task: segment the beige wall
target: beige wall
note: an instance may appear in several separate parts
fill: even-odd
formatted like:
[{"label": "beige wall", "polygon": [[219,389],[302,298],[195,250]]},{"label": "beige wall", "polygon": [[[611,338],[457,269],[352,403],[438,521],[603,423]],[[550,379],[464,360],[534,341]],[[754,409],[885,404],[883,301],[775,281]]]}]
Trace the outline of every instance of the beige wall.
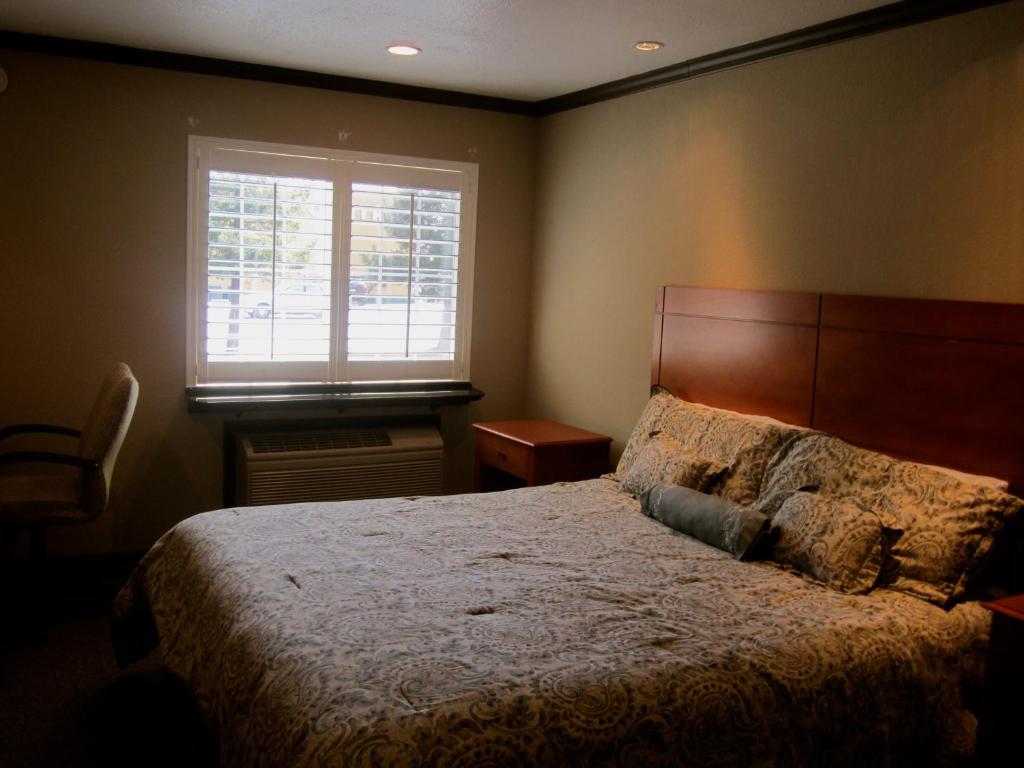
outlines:
[{"label": "beige wall", "polygon": [[[185,322],[186,144],[189,133],[469,161],[471,146],[481,167],[475,273],[472,378],[487,398],[468,409],[448,409],[445,431],[453,454],[447,472],[453,490],[467,490],[471,479],[471,419],[514,417],[523,413],[536,120],[502,114],[286,86],[0,51],[0,62],[11,82],[0,98],[0,357],[4,368],[0,425],[23,420],[81,424],[102,375],[116,360],[128,361],[141,381],[141,400],[118,467],[111,507],[101,520],[80,529],[54,531],[52,548],[60,554],[142,548],[187,515],[221,506],[221,418],[186,414],[184,398]],[[339,130],[352,132],[344,146],[337,143]]]},{"label": "beige wall", "polygon": [[[0,51],[11,85],[0,97],[0,357],[5,367],[0,425],[22,420],[81,423],[101,375],[118,359],[129,361],[142,382],[142,399],[117,472],[111,510],[84,529],[55,532],[54,549],[61,554],[142,548],[181,518],[220,505],[222,417],[190,416],[184,407],[186,139],[189,133],[465,160],[474,146],[481,166],[471,378],[488,396],[470,409],[446,409],[444,434],[452,451],[447,473],[452,490],[468,489],[472,445],[468,422],[483,418],[551,417],[614,435],[620,448],[646,397],[653,293],[665,283],[1012,301],[1024,300],[1024,3],[1017,2],[902,30],[851,41],[536,120],[500,114],[276,85]],[[338,145],[338,130],[352,132],[346,144]]]},{"label": "beige wall", "polygon": [[528,409],[532,416],[555,418],[614,436],[619,451],[647,397],[654,289],[669,284],[1024,302],[1024,1],[776,59],[553,116],[542,123],[534,257]]}]

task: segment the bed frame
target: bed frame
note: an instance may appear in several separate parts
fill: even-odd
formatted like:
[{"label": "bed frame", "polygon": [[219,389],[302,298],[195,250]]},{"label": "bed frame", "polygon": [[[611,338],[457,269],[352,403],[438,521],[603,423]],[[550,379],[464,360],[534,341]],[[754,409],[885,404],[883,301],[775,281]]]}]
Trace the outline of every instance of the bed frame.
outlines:
[{"label": "bed frame", "polygon": [[781,292],[727,290],[668,286],[657,291],[651,381],[684,399],[747,413],[760,414],[833,433],[851,443],[903,458],[1007,479],[1014,494],[1024,493],[1024,305]]}]

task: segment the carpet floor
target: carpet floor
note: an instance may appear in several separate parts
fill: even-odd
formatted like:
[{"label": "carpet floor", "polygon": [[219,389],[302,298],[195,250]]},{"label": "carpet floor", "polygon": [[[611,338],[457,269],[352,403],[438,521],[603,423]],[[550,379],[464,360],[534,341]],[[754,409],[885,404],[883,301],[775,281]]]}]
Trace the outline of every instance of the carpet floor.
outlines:
[{"label": "carpet floor", "polygon": [[98,710],[118,673],[110,640],[109,620],[103,617],[93,617],[50,625],[46,644],[17,643],[5,649],[0,676],[0,765],[16,768],[34,768],[38,766],[90,766],[100,764],[101,723]]},{"label": "carpet floor", "polygon": [[[3,589],[5,627],[0,634],[0,768],[39,768],[200,766],[216,766],[216,744],[204,727],[188,686],[161,665],[158,653],[122,671],[117,668],[111,637],[110,605],[137,558],[126,557],[121,561],[58,561],[50,567],[45,642],[34,641],[23,628],[39,624],[24,620],[32,614],[22,602],[25,590]],[[7,586],[18,580],[0,582]],[[21,576],[16,566],[12,575]]]}]

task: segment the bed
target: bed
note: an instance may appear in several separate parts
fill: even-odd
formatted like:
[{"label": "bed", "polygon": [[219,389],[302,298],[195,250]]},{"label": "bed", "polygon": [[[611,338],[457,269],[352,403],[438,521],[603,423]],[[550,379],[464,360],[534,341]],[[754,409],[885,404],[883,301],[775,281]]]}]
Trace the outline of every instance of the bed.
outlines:
[{"label": "bed", "polygon": [[[958,764],[972,755],[990,618],[975,598],[987,590],[1012,587],[1018,504],[1012,495],[917,464],[924,461],[1005,477],[1017,491],[1022,472],[1020,386],[1024,369],[1024,307],[667,287],[658,292],[651,382],[660,387],[646,407],[614,473],[601,479],[488,494],[229,509],[196,516],[175,527],[152,548],[117,599],[115,637],[122,663],[158,648],[164,663],[190,685],[207,725],[218,738],[222,765],[773,765]],[[647,474],[663,472],[662,442],[699,433],[699,452],[724,462],[705,491],[740,508],[761,510],[775,527],[800,500],[877,519],[876,566],[865,588],[822,586],[831,576],[767,560],[742,560],[649,517]],[[964,527],[964,558],[934,546],[938,520]],[[884,547],[882,536],[899,523],[907,533]],[[974,368],[973,378],[947,370],[953,359]],[[894,405],[912,388],[915,408]],[[878,449],[915,462],[880,457]]]}]

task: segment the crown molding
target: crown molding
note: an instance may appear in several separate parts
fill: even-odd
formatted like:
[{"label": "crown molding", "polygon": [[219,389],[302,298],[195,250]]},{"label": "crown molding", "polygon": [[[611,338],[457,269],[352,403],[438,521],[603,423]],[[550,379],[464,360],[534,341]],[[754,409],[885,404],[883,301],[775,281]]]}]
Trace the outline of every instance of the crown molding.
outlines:
[{"label": "crown molding", "polygon": [[809,49],[929,21],[1014,0],[905,0],[744,45],[670,65],[643,73],[533,103],[536,115],[545,116],[663,86],[705,75]]},{"label": "crown molding", "polygon": [[534,103],[449,90],[402,84],[200,56],[144,49],[127,46],[0,30],[0,48],[167,70],[307,87],[445,105],[525,115],[535,115]]},{"label": "crown molding", "polygon": [[542,117],[752,63],[817,47],[929,21],[986,7],[1021,0],[904,0],[895,3],[780,35],[555,97],[532,102],[374,80],[184,54],[164,52],[111,44],[0,30],[0,48],[168,70],[269,82],[529,116]]}]

